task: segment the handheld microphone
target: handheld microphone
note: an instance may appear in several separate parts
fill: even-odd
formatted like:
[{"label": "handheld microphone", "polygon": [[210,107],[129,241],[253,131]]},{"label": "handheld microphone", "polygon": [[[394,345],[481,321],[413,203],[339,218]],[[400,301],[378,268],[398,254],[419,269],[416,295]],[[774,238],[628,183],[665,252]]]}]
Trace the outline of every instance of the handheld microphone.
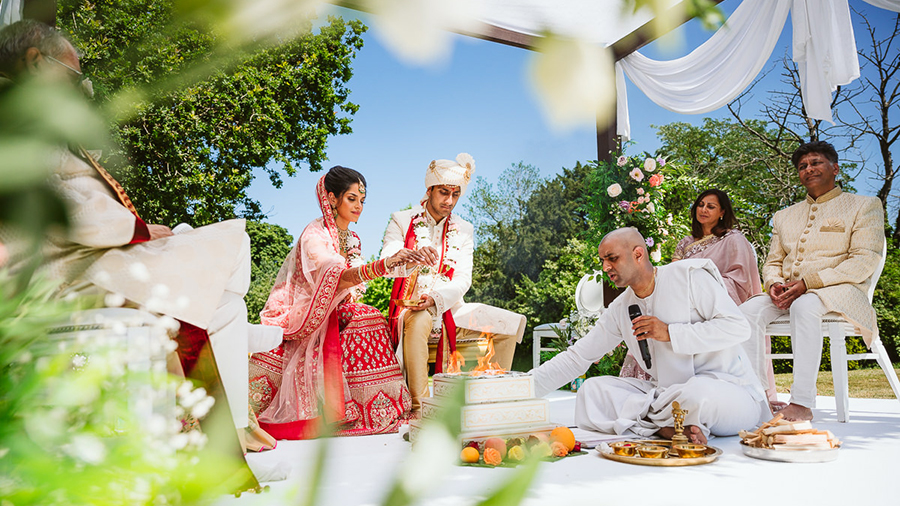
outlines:
[{"label": "handheld microphone", "polygon": [[[644,362],[648,371],[651,367],[651,356],[649,350],[649,346],[646,340],[639,340],[638,343],[643,361]],[[643,314],[642,313],[638,305],[635,304],[628,306],[629,316],[632,321]],[[645,332],[637,335],[640,336],[647,332]]]}]

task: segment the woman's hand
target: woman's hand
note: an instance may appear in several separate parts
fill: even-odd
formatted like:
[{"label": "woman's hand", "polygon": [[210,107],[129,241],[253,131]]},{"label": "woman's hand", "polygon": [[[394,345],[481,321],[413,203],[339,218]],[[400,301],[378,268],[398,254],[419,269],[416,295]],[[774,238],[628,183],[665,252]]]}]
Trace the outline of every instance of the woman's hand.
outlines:
[{"label": "woman's hand", "polygon": [[437,252],[432,247],[427,247],[420,250],[412,250],[405,247],[387,259],[387,268],[392,269],[398,266],[410,264],[415,265],[433,265],[437,263]]}]

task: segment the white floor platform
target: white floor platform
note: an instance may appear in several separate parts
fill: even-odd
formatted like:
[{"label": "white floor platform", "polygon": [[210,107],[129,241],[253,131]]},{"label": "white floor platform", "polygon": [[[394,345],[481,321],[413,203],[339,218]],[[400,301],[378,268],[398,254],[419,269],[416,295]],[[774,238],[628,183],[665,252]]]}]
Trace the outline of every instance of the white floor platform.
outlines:
[{"label": "white floor platform", "polygon": [[[722,449],[724,454],[713,464],[681,468],[663,468],[629,465],[606,460],[595,452],[550,463],[541,463],[536,478],[522,505],[690,505],[717,504],[740,505],[803,504],[820,506],[853,504],[882,505],[900,504],[900,490],[897,486],[897,462],[900,457],[900,403],[895,399],[850,399],[851,422],[837,423],[833,397],[819,397],[813,426],[833,431],[843,442],[838,460],[832,462],[800,464],[757,460],[742,455],[737,437],[715,438],[709,443]],[[293,468],[287,481],[271,483],[268,493],[223,498],[216,505],[294,505],[303,503],[318,445],[327,444],[330,451],[318,504],[342,506],[380,504],[400,465],[409,454],[411,446],[395,434],[390,435],[308,441],[280,441],[275,450],[247,457],[262,464],[288,462]],[[506,468],[492,469],[454,466],[420,503],[432,506],[474,504],[509,478],[514,471]],[[559,425],[572,425],[575,394],[560,391],[550,395],[552,420]]]}]

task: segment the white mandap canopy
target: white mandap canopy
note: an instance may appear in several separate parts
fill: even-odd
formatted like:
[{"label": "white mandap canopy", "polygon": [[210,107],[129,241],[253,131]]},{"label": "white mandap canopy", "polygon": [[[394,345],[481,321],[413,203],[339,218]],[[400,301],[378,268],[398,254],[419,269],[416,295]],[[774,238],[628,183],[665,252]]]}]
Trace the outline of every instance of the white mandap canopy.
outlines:
[{"label": "white mandap canopy", "polygon": [[[671,111],[686,114],[702,114],[722,107],[735,98],[753,81],[770,57],[790,12],[792,21],[793,59],[799,67],[803,102],[809,118],[833,122],[830,107],[831,95],[837,86],[848,84],[859,77],[859,65],[848,0],[743,0],[721,28],[699,47],[686,56],[668,61],[654,61],[635,51],[616,61],[617,115],[617,133],[628,140],[630,131],[625,75],[657,104]],[[652,18],[646,8],[636,13],[624,12],[622,0],[483,0],[480,14],[481,22],[508,32],[538,39],[546,32],[578,38],[609,47],[626,37]],[[861,0],[874,6],[900,13],[900,0]],[[666,6],[676,8],[681,1],[663,1]]]},{"label": "white mandap canopy", "polygon": [[[615,59],[617,133],[625,139],[631,137],[625,75],[657,104],[671,111],[686,114],[701,114],[717,109],[737,97],[755,78],[768,60],[790,14],[792,19],[793,59],[799,67],[803,101],[808,117],[833,123],[830,107],[831,95],[837,86],[848,84],[859,77],[859,65],[848,0],[743,0],[721,28],[699,47],[684,57],[668,61],[652,60],[633,50],[649,40],[647,27],[655,18],[647,7],[634,12],[630,7],[635,0],[437,0],[329,0],[335,4],[403,19],[407,27],[417,22],[427,30],[436,26],[520,47],[536,48],[547,33],[611,49]],[[664,21],[669,29],[685,21],[684,0],[653,0],[661,7],[655,22]],[[21,18],[23,0],[0,0],[0,26]],[[319,0],[238,0],[249,2],[270,3],[273,9],[286,10],[290,4],[314,3]],[[894,12],[900,12],[900,0],[857,0]],[[606,65],[601,60],[595,66]]]}]

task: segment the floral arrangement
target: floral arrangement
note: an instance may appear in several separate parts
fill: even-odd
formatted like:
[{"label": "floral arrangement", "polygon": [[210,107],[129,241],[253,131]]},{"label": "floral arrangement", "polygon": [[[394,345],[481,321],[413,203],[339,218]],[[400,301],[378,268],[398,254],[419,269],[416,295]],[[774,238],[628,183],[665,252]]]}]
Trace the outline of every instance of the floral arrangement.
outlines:
[{"label": "floral arrangement", "polygon": [[[425,214],[428,212],[424,210],[412,218],[416,240],[416,250],[429,246],[434,247],[442,253],[442,261],[438,268],[427,266],[420,266],[416,284],[416,295],[420,296],[431,291],[438,280],[445,281],[451,281],[461,247],[462,238],[460,236],[458,223],[454,220],[452,215],[447,218],[445,238],[444,244],[433,244],[431,233]],[[442,323],[441,315],[434,315],[432,332],[440,332]]]},{"label": "floral arrangement", "polygon": [[668,164],[664,157],[640,156],[629,156],[621,154],[612,162],[599,162],[595,170],[592,179],[594,196],[588,206],[591,217],[595,223],[596,239],[615,229],[623,227],[636,227],[644,237],[653,262],[660,262],[663,257],[663,246],[675,241],[673,215],[665,208],[664,199],[673,182],[664,174]]}]

